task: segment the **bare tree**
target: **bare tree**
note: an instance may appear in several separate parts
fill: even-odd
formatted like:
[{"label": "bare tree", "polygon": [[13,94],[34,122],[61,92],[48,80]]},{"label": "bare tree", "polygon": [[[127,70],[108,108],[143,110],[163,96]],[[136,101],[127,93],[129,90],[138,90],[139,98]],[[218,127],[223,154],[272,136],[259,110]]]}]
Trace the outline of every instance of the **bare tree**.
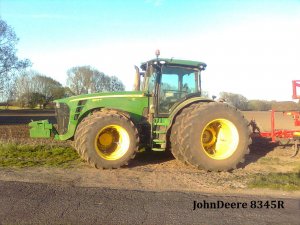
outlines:
[{"label": "bare tree", "polygon": [[221,92],[220,95],[220,97],[224,99],[230,104],[231,104],[241,110],[247,110],[248,106],[248,102],[247,98],[242,95],[233,93],[225,92]]},{"label": "bare tree", "polygon": [[111,79],[110,86],[110,90],[108,91],[123,91],[125,90],[125,86],[124,85],[116,76],[112,76]]},{"label": "bare tree", "polygon": [[94,92],[105,92],[109,91],[107,87],[111,86],[110,85],[110,77],[105,75],[105,74],[96,70],[94,72]]},{"label": "bare tree", "polygon": [[43,94],[45,97],[45,104],[47,104],[55,99],[61,98],[64,97],[65,91],[64,87],[57,81],[51,78],[40,74],[36,74],[33,78],[32,76],[32,82],[31,80],[33,87],[33,92]]},{"label": "bare tree", "polygon": [[120,91],[124,90],[125,88],[124,84],[115,76],[110,77],[99,71],[95,69],[90,66],[77,66],[79,67],[74,67],[68,70],[67,75],[68,75],[67,84],[70,88],[72,92],[76,95],[91,93],[97,92]]},{"label": "bare tree", "polygon": [[272,102],[264,100],[249,100],[248,105],[248,110],[251,111],[266,111],[271,110],[272,106]]},{"label": "bare tree", "polygon": [[20,60],[16,55],[17,50],[16,45],[19,39],[17,37],[13,29],[9,26],[7,24],[4,20],[0,19],[0,92],[2,95],[2,100],[7,99],[10,94],[11,87],[12,85],[12,81],[15,77],[16,72],[26,68],[32,64],[28,59]]},{"label": "bare tree", "polygon": [[55,99],[66,97],[66,93],[68,90],[62,86],[59,82],[49,77],[43,75],[35,71],[30,70],[24,72],[16,79],[15,84],[15,97],[21,106],[31,106],[31,107],[35,104],[39,104],[45,106]]},{"label": "bare tree", "polygon": [[80,67],[74,67],[68,70],[67,73],[68,76],[67,83],[72,91],[77,95],[82,94],[86,94],[90,92],[91,92],[93,84],[93,71],[90,66],[82,66]]}]

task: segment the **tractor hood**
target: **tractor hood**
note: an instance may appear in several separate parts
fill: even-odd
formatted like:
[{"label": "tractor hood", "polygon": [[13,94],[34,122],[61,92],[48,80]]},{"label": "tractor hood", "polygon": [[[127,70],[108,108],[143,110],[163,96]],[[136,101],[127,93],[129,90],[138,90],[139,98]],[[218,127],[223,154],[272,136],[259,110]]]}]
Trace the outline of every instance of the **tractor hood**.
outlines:
[{"label": "tractor hood", "polygon": [[64,103],[81,101],[88,100],[94,100],[108,98],[120,98],[125,97],[123,98],[130,97],[142,97],[144,96],[144,92],[140,91],[124,91],[120,92],[110,92],[100,93],[86,94],[74,96],[66,98],[60,99],[53,101],[56,103]]},{"label": "tractor hood", "polygon": [[[143,91],[131,91],[127,92],[123,91],[121,92],[115,92],[97,93],[80,95],[62,99],[55,100],[55,106],[56,111],[58,128],[57,129],[59,136],[59,140],[66,140],[70,138],[74,135],[78,122],[93,111],[96,110],[96,111],[103,108],[114,110],[116,110],[127,113],[133,121],[140,121],[143,116],[141,113],[144,109],[148,107],[148,98]],[[40,125],[44,127],[44,124]]]}]

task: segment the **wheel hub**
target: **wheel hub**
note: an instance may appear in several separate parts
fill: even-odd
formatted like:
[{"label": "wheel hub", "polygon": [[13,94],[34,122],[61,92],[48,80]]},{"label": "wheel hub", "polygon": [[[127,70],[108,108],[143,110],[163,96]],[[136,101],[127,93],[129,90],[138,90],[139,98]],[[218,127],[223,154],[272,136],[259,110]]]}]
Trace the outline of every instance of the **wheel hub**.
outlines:
[{"label": "wheel hub", "polygon": [[96,136],[95,141],[95,147],[98,154],[98,155],[104,159],[109,160],[116,160],[124,156],[127,151],[129,147],[130,142],[129,135],[126,130],[122,127],[117,125],[110,125],[101,129]]},{"label": "wheel hub", "polygon": [[239,137],[237,129],[235,125],[231,121],[224,119],[217,119],[208,123],[205,127],[201,135],[201,141],[202,147],[208,156],[213,159],[219,160],[223,160],[229,158],[235,151],[239,142]]},{"label": "wheel hub", "polygon": [[99,136],[99,142],[101,145],[108,146],[112,144],[113,140],[113,136],[109,133],[104,133],[100,135]]},{"label": "wheel hub", "polygon": [[211,147],[215,143],[216,139],[216,133],[214,129],[210,127],[208,127],[204,132],[202,137],[203,145],[207,148]]}]

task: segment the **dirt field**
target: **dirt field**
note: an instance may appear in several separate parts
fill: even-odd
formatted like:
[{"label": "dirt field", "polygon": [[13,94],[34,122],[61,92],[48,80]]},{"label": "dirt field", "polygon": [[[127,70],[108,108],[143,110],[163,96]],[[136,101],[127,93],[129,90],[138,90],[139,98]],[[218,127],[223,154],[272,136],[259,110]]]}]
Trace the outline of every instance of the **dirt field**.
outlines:
[{"label": "dirt field", "polygon": [[[259,142],[259,143],[254,142],[250,148],[251,152],[246,158],[245,163],[235,170],[231,172],[223,172],[219,173],[202,171],[181,163],[174,159],[170,153],[139,153],[129,166],[115,170],[97,170],[84,163],[75,168],[69,169],[27,168],[29,169],[0,169],[0,180],[6,180],[8,181],[17,180],[29,182],[54,183],[67,183],[72,185],[90,187],[102,187],[141,190],[160,190],[195,191],[225,193],[237,192],[255,194],[260,193],[269,195],[273,192],[269,190],[250,190],[246,188],[249,181],[254,175],[261,174],[267,174],[271,172],[285,173],[286,172],[295,172],[295,169],[300,168],[300,154],[293,158],[290,157],[294,151],[291,147],[282,148],[284,147]],[[10,140],[23,143],[45,144],[45,140],[33,140],[29,138],[27,125],[0,125],[0,139],[5,140]],[[246,117],[261,116],[261,119],[267,114],[263,113],[255,112],[253,115],[247,114]],[[277,123],[290,126],[284,118],[280,121],[280,115]],[[281,195],[290,195],[290,192],[276,191]],[[300,191],[291,193],[300,197]],[[52,144],[62,144],[59,142],[48,141]],[[267,116],[265,120],[270,120]]]},{"label": "dirt field", "polygon": [[33,120],[42,120],[47,119],[52,123],[56,123],[55,113],[54,110],[0,110],[0,125],[25,124],[27,124]]},{"label": "dirt field", "polygon": [[[271,129],[271,112],[267,111],[263,112],[257,111],[244,111],[243,113],[246,118],[247,118],[249,122],[250,120],[255,119],[255,120],[261,131],[270,131]],[[287,116],[282,113],[284,112],[275,112],[275,128],[278,129],[299,129],[300,131],[300,127],[295,127],[294,125],[294,121],[292,117],[293,116]]]}]

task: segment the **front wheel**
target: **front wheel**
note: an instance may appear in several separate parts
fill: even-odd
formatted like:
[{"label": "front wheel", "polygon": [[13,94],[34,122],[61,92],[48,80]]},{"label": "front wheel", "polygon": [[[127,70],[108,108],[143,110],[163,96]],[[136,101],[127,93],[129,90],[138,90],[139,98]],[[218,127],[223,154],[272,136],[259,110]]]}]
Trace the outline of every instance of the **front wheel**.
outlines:
[{"label": "front wheel", "polygon": [[131,121],[123,115],[116,112],[106,111],[100,111],[92,114],[86,118],[78,125],[75,136],[75,146],[81,157],[97,168],[116,168],[128,164],[129,161],[134,158],[136,151],[137,153],[139,139],[137,130]]},{"label": "front wheel", "polygon": [[185,111],[190,111],[184,117],[178,116],[178,121],[176,117],[175,124],[179,123],[178,131],[173,133],[177,135],[172,139],[177,139],[180,153],[188,163],[196,167],[205,169],[211,171],[226,171],[235,168],[239,163],[244,161],[244,156],[250,152],[248,147],[251,142],[250,135],[250,131],[248,127],[248,123],[237,109],[227,104],[212,102],[212,103],[193,105],[185,109]]}]

